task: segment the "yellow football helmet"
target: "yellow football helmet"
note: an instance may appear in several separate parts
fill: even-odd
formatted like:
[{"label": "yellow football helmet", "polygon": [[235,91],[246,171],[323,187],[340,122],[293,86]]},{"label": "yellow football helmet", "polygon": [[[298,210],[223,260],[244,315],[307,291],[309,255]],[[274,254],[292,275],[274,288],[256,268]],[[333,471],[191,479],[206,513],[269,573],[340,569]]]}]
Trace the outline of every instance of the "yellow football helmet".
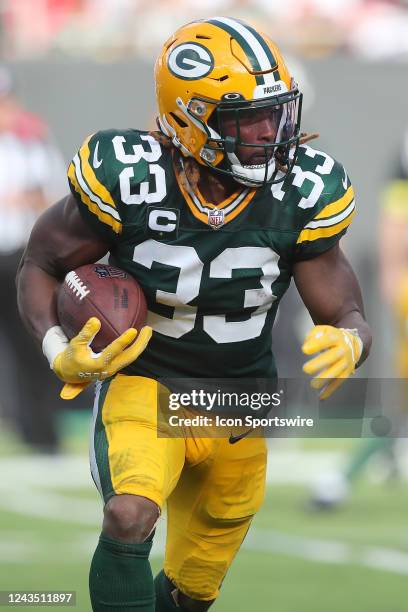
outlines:
[{"label": "yellow football helmet", "polygon": [[[282,181],[290,171],[295,161],[299,142],[302,95],[287,68],[278,48],[270,39],[242,21],[225,17],[216,17],[190,23],[180,28],[165,44],[155,66],[156,93],[159,111],[158,124],[161,130],[185,156],[192,156],[199,163],[231,176],[240,183],[251,186],[258,186]],[[240,138],[240,117],[260,111],[274,113],[277,131],[274,141],[261,144],[245,142]],[[263,163],[244,165],[237,156],[237,147],[251,147]],[[223,115],[235,119],[235,136],[227,136],[223,129]]]}]

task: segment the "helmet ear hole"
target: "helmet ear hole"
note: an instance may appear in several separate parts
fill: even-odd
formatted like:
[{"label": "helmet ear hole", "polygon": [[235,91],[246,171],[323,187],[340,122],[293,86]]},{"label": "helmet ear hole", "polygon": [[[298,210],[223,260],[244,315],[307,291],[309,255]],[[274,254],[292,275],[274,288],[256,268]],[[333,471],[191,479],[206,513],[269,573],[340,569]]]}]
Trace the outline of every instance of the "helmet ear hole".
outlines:
[{"label": "helmet ear hole", "polygon": [[173,112],[168,113],[170,114],[173,119],[179,126],[179,127],[184,128],[188,127],[187,123],[175,113]]}]

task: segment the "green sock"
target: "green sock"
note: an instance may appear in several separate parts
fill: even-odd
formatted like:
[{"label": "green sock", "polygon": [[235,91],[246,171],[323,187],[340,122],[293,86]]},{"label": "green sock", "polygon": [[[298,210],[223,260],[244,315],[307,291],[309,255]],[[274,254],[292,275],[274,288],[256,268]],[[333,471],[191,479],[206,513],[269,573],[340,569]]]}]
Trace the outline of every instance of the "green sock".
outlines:
[{"label": "green sock", "polygon": [[93,612],[119,612],[123,610],[131,612],[154,612],[155,603],[153,577],[148,557],[152,546],[152,541],[147,541],[140,544],[126,544],[101,535],[90,567],[89,586]]},{"label": "green sock", "polygon": [[163,570],[161,570],[154,580],[154,584],[156,597],[156,603],[155,612],[165,612],[180,611],[180,608],[175,604],[173,599],[171,595],[171,584],[169,580],[166,576]]},{"label": "green sock", "polygon": [[394,442],[393,438],[381,437],[376,438],[367,438],[363,440],[359,440],[355,447],[354,453],[352,454],[349,465],[346,470],[345,477],[351,482],[355,481],[373,455],[379,452],[383,452],[387,454],[391,453],[392,446]]}]

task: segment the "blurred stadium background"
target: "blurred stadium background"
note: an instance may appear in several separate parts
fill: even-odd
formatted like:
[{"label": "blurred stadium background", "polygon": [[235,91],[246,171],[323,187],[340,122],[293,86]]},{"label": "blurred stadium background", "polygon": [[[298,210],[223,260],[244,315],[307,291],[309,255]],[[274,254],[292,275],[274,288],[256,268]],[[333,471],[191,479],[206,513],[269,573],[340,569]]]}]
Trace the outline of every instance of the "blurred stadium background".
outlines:
[{"label": "blurred stadium background", "polygon": [[[281,45],[305,93],[304,129],[321,133],[315,145],[344,162],[356,190],[359,213],[343,245],[359,277],[375,339],[372,355],[360,374],[372,378],[393,378],[396,335],[392,312],[380,290],[378,252],[379,219],[384,188],[397,174],[407,121],[408,71],[408,1],[399,0],[209,0],[200,7],[191,0],[0,0],[0,98],[12,90],[21,105],[48,125],[55,158],[59,153],[66,165],[86,135],[103,127],[154,127],[155,106],[152,67],[162,42],[182,23],[218,13],[247,19],[260,26]],[[334,512],[314,512],[310,505],[310,491],[323,472],[342,473],[361,444],[358,440],[271,440],[267,499],[227,579],[215,610],[264,610],[318,612],[402,612],[407,609],[408,539],[407,512],[408,446],[402,437],[388,453],[365,453],[372,457],[353,485],[353,494]],[[45,374],[41,384],[52,389],[47,400],[32,396],[36,414],[29,402],[22,407],[17,396],[25,382],[26,373],[14,354],[5,330],[8,324],[7,294],[2,297],[0,345],[0,590],[77,590],[79,611],[89,610],[87,583],[88,567],[99,532],[102,509],[87,468],[87,442],[92,396],[86,395],[71,406],[57,400],[55,382]],[[298,376],[301,362],[300,339],[310,323],[292,290],[278,320],[276,335],[278,365],[283,375]],[[52,179],[54,192],[64,193],[63,167],[55,163]],[[164,536],[162,524],[155,542],[153,565],[159,568]],[[3,190],[0,211],[12,209]],[[8,257],[13,250],[2,249],[0,257]],[[51,204],[51,188],[45,195]]]}]

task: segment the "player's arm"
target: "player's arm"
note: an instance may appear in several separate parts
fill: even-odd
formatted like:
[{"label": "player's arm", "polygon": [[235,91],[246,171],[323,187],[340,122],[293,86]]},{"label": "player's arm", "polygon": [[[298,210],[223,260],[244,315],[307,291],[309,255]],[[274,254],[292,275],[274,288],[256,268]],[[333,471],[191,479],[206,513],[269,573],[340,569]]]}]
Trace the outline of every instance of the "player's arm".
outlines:
[{"label": "player's arm", "polygon": [[17,274],[18,306],[21,317],[29,332],[40,342],[51,327],[59,324],[56,307],[56,298],[57,290],[67,272],[84,264],[99,260],[109,251],[110,245],[102,241],[90,228],[81,217],[74,199],[70,194],[45,211],[38,219],[33,229]]},{"label": "player's arm", "polygon": [[151,335],[151,328],[144,328],[134,343],[137,332],[130,328],[97,356],[93,354],[89,346],[100,328],[100,322],[95,318],[90,319],[79,334],[69,342],[59,325],[56,306],[56,300],[58,288],[67,272],[84,264],[96,261],[108,252],[111,245],[97,237],[81,217],[73,196],[68,196],[46,211],[35,224],[17,274],[18,305],[21,316],[26,326],[33,336],[39,340],[54,372],[66,383],[62,397],[69,399],[75,397],[84,387],[84,382],[106,378],[135,360],[144,349]]},{"label": "player's arm", "polygon": [[311,386],[318,389],[324,388],[320,396],[324,400],[367,358],[371,345],[371,332],[365,319],[363,302],[359,285],[351,266],[337,243],[330,249],[317,257],[297,262],[294,266],[294,279],[299,292],[315,324],[314,328],[308,335],[302,348],[305,353],[309,355],[320,353],[305,364],[304,371],[315,376]]}]

